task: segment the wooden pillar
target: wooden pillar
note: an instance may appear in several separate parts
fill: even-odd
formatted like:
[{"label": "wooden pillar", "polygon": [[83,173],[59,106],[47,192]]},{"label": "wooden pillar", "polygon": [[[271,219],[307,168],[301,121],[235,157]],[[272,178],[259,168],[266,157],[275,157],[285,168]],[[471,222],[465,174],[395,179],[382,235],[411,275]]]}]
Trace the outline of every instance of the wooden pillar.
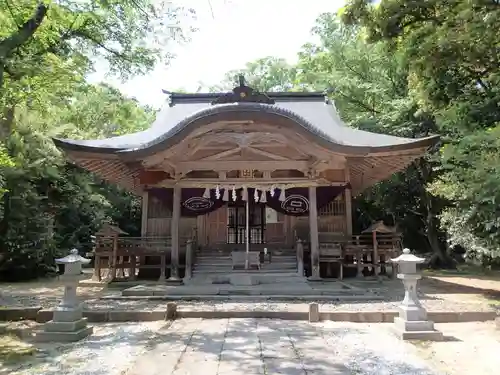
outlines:
[{"label": "wooden pillar", "polygon": [[350,188],[346,188],[344,193],[345,201],[345,207],[346,229],[346,233],[347,235],[351,236],[353,232],[352,227],[352,192]]},{"label": "wooden pillar", "polygon": [[99,254],[95,253],[94,260],[94,271],[92,279],[94,281],[101,281],[101,258]]},{"label": "wooden pillar", "polygon": [[148,191],[144,191],[142,195],[142,200],[141,221],[141,234],[142,238],[147,236],[148,227],[147,229],[148,217],[149,195]]},{"label": "wooden pillar", "polygon": [[[350,236],[352,236],[353,232],[352,227],[353,222],[352,221],[352,189],[349,187],[344,190],[345,209],[346,229],[346,234]],[[345,173],[345,183],[349,184],[350,182],[350,171],[346,166]]]},{"label": "wooden pillar", "polygon": [[316,191],[316,187],[309,187],[309,205],[310,203],[309,212],[310,240],[311,262],[312,271],[311,280],[320,280],[320,271],[319,250],[318,227],[318,217],[317,206]]},{"label": "wooden pillar", "polygon": [[112,255],[111,264],[109,272],[110,276],[109,280],[112,281],[116,280],[117,274],[117,262],[118,242],[118,238],[117,236],[113,236],[112,249]]},{"label": "wooden pillar", "polygon": [[188,239],[186,245],[186,253],[185,258],[186,256],[185,269],[185,275],[184,279],[188,279],[187,280],[191,279],[192,275],[192,257],[193,245],[193,241],[192,239]]},{"label": "wooden pillar", "polygon": [[[141,237],[146,237],[148,232],[148,218],[149,212],[148,214],[149,200],[149,192],[146,190],[144,190],[142,196],[141,222]],[[146,257],[140,254],[133,254],[135,267],[139,267],[139,273],[140,271],[140,266],[145,264]],[[133,279],[135,279],[135,269],[134,272]],[[139,262],[137,262],[137,256],[138,256]]]},{"label": "wooden pillar", "polygon": [[179,274],[178,270],[179,264],[179,227],[181,204],[181,189],[178,185],[173,188],[173,205],[171,225],[171,257],[170,276],[169,280],[174,281],[179,281]]},{"label": "wooden pillar", "polygon": [[299,237],[296,242],[297,262],[297,266],[298,276],[303,277],[304,275],[304,271],[303,252],[303,243],[301,239]]}]

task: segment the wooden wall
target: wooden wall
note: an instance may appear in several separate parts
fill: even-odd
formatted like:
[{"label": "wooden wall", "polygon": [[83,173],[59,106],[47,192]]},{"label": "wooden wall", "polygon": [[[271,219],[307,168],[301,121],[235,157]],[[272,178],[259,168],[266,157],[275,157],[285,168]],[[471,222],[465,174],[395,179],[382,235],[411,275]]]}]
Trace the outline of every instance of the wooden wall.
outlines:
[{"label": "wooden wall", "polygon": [[[180,237],[185,239],[190,237],[194,230],[196,230],[198,244],[205,246],[226,242],[227,230],[227,207],[224,206],[214,212],[195,218],[181,218],[179,227]],[[294,217],[277,213],[277,223],[266,224],[266,243],[273,243],[282,242],[293,246],[297,236],[305,239],[309,239],[309,217]],[[343,234],[347,234],[347,223],[345,194],[342,194],[328,205],[318,211],[318,232],[323,232]],[[172,213],[164,203],[154,196],[149,196],[147,204],[147,226],[144,236],[170,236],[170,229]]]},{"label": "wooden wall", "polygon": [[[172,217],[172,212],[162,200],[152,195],[148,195],[147,200],[147,220],[145,221],[146,227],[145,231],[143,231],[143,235],[149,237],[162,237],[171,235],[170,229]],[[197,225],[197,218],[185,217],[181,217],[179,225],[179,235],[182,242],[183,242],[188,238],[192,237],[193,229],[196,229]],[[181,243],[181,249],[183,244]]]}]

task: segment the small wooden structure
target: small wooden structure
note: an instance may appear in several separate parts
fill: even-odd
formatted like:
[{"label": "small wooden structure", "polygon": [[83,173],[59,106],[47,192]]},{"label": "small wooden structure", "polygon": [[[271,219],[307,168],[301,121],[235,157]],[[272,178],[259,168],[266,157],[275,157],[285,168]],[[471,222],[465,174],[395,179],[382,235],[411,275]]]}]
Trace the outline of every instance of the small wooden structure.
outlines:
[{"label": "small wooden structure", "polygon": [[95,262],[93,279],[100,282],[102,278],[101,271],[103,267],[103,260],[107,260],[108,270],[107,278],[111,281],[115,279],[116,277],[119,252],[118,239],[120,235],[128,235],[128,233],[122,230],[117,226],[105,223],[99,231],[95,235],[95,245],[94,256]]},{"label": "small wooden structure", "polygon": [[[296,251],[298,272],[302,266],[313,279],[320,279],[320,264],[325,263],[360,269],[370,266],[378,270],[379,256],[370,257],[375,245],[379,254],[388,255],[381,237],[377,237],[376,244],[370,234],[352,235],[352,196],[399,171],[421,156],[438,141],[438,137],[414,139],[372,133],[345,126],[332,103],[323,93],[261,93],[245,84],[243,79],[230,93],[169,93],[169,102],[159,113],[155,122],[147,131],[100,140],[53,140],[72,161],[106,180],[117,184],[142,197],[142,238],[111,237],[105,246],[103,237],[99,246],[108,252],[129,261],[112,263],[112,269],[130,267],[130,278],[135,278],[134,267],[161,267],[160,281],[165,277],[165,263],[171,278],[178,279],[180,268],[187,267],[186,276],[191,274],[190,266],[183,264],[182,258],[196,263],[195,254],[185,254],[188,239],[199,254],[216,254],[222,249],[253,251],[278,243],[278,248],[292,250],[298,238],[302,240],[302,251]],[[143,262],[145,254],[156,257],[159,264]]]},{"label": "small wooden structure", "polygon": [[320,263],[327,263],[327,275],[331,275],[330,264],[336,264],[338,268],[338,277],[342,280],[344,272],[344,267],[356,269],[356,275],[360,278],[365,270],[377,277],[381,273],[388,274],[388,268],[391,268],[391,277],[395,275],[394,265],[388,262],[389,259],[397,257],[402,252],[401,234],[397,232],[395,228],[386,226],[381,220],[373,224],[359,235],[343,236],[333,233],[320,233]]}]

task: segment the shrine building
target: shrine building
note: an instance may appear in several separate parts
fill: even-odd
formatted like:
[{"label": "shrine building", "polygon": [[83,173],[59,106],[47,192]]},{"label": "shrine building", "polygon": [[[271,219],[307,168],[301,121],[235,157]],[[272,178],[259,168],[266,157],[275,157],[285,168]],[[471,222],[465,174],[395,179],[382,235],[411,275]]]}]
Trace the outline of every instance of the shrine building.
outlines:
[{"label": "shrine building", "polygon": [[[372,251],[378,246],[380,252],[383,246],[372,243],[356,250],[352,225],[351,198],[405,168],[439,141],[436,136],[417,139],[405,138],[358,130],[344,124],[334,105],[324,93],[306,92],[261,93],[249,87],[240,78],[240,85],[228,93],[168,93],[169,99],[150,128],[139,132],[105,139],[83,140],[54,139],[56,146],[63,151],[69,160],[87,170],[142,197],[142,237],[134,239],[134,252],[130,250],[132,238],[121,237],[121,242],[114,245],[111,264],[115,268],[130,268],[134,279],[138,268],[156,267],[160,280],[195,277],[197,273],[231,273],[241,269],[257,273],[285,271],[320,279],[322,263],[332,261],[359,269],[363,263],[380,271],[381,258]],[[273,268],[266,264],[265,256],[270,256],[274,251]],[[145,261],[146,256],[161,256],[161,261]],[[229,263],[209,261],[218,257],[233,260]]]}]

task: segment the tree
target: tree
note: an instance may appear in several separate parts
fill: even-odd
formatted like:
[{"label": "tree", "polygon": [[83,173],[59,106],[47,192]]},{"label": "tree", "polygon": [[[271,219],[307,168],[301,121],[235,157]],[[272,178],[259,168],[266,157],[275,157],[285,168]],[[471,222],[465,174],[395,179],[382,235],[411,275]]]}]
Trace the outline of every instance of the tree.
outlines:
[{"label": "tree", "polygon": [[393,51],[400,53],[408,67],[407,81],[409,82],[410,96],[435,118],[436,123],[447,144],[442,151],[441,177],[430,187],[432,192],[453,201],[453,206],[443,212],[442,220],[452,244],[464,246],[472,256],[480,249],[482,254],[495,255],[500,244],[497,234],[500,228],[498,220],[497,186],[500,182],[500,176],[496,168],[498,161],[494,156],[500,151],[497,138],[500,121],[500,56],[499,51],[500,35],[497,31],[500,24],[500,3],[494,0],[460,1],[427,1],[410,3],[403,1],[382,1],[377,5],[373,5],[368,1],[354,0],[349,3],[342,17],[346,23],[363,25],[371,42],[389,44]]},{"label": "tree", "polygon": [[[314,90],[325,90],[331,94],[344,120],[352,126],[370,131],[408,137],[421,137],[437,132],[437,127],[432,115],[419,106],[419,102],[410,96],[407,80],[408,66],[401,55],[390,50],[389,46],[383,43],[371,44],[366,43],[362,28],[342,24],[335,14],[324,14],[319,18],[313,31],[321,42],[306,45],[300,55],[298,70],[301,72],[300,80]],[[356,213],[359,220],[358,230],[363,229],[375,219],[385,218],[400,226],[404,232],[406,244],[419,250],[432,252],[431,265],[453,266],[446,250],[446,242],[442,232],[439,228],[438,216],[447,202],[430,194],[425,187],[437,177],[435,169],[436,161],[430,156],[413,163],[405,172],[397,174],[387,181],[381,182],[355,200]]]},{"label": "tree", "polygon": [[272,57],[264,57],[252,62],[248,62],[244,69],[230,71],[225,74],[225,78],[222,80],[221,84],[211,88],[212,92],[219,92],[231,90],[237,85],[239,75],[243,73],[247,85],[264,92],[269,92],[292,91],[297,90],[296,83],[297,68],[287,63],[285,59]]},{"label": "tree", "polygon": [[170,3],[150,0],[39,0],[6,0],[0,4],[0,146],[0,170],[3,194],[0,204],[0,277],[11,279],[22,277],[28,278],[43,274],[51,268],[55,254],[90,241],[90,235],[107,219],[124,223],[123,218],[128,216],[129,232],[137,233],[139,224],[136,198],[95,178],[86,172],[67,164],[50,139],[54,136],[69,136],[77,138],[104,137],[143,129],[152,121],[154,114],[150,108],[143,108],[134,100],[126,98],[113,88],[103,85],[88,85],[84,80],[97,64],[107,66],[111,74],[116,74],[125,79],[133,75],[146,73],[158,63],[167,62],[172,57],[168,44],[172,41],[185,39],[187,28],[181,28],[183,9],[170,7]]}]

